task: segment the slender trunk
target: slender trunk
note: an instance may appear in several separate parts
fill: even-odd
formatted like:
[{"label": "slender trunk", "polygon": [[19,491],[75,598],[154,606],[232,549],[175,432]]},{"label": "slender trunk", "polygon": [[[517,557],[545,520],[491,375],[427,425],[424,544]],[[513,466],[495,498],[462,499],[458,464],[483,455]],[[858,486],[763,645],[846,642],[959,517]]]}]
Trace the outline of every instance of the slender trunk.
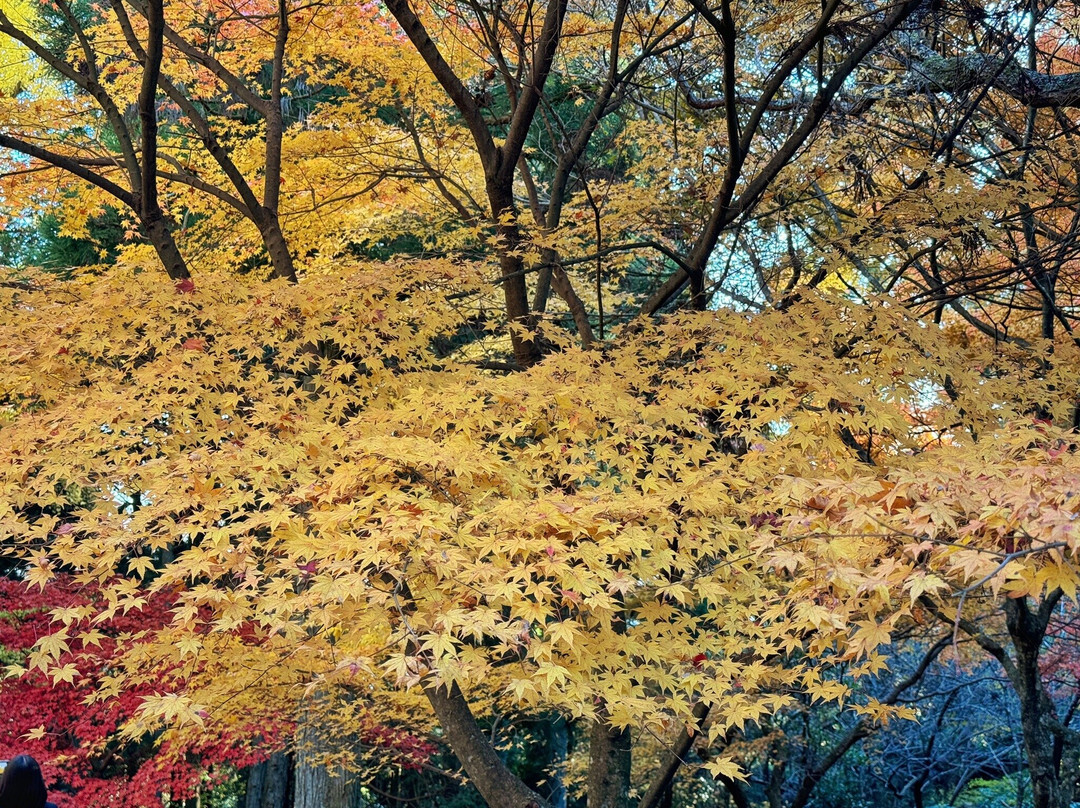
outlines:
[{"label": "slender trunk", "polygon": [[275,38],[275,42],[270,89],[270,97],[265,109],[266,129],[265,158],[264,162],[265,176],[265,183],[263,191],[263,206],[277,215],[280,194],[282,149],[284,122],[282,103],[282,85],[284,76],[286,43],[290,32],[288,6],[286,0],[278,0],[278,28]]},{"label": "slender trunk", "polygon": [[297,278],[293,259],[287,242],[281,230],[279,221],[276,211],[263,207],[257,213],[256,223],[260,231],[262,239],[273,269],[272,278],[284,278],[292,282],[296,282]]},{"label": "slender trunk", "polygon": [[143,73],[138,102],[141,131],[141,165],[139,175],[131,177],[137,207],[136,211],[151,242],[170,278],[179,279],[189,278],[189,271],[164,218],[157,193],[158,169],[157,161],[158,133],[156,96],[163,51],[164,12],[162,0],[150,0],[147,4],[147,40],[143,55]]},{"label": "slender trunk", "polygon": [[487,192],[498,239],[498,251],[506,311],[511,329],[511,337],[515,361],[522,368],[528,368],[541,360],[542,354],[535,333],[536,320],[532,313],[529,305],[524,263],[520,253],[523,240],[516,219],[516,210],[509,182],[506,187],[489,180]]},{"label": "slender trunk", "polygon": [[537,314],[543,314],[546,310],[551,290],[554,262],[558,259],[558,255],[554,250],[544,249],[541,256],[543,265],[538,272],[534,292],[532,308]]},{"label": "slender trunk", "polygon": [[[573,317],[583,348],[591,348],[595,341],[587,310],[561,265],[559,253],[550,247],[541,248],[541,260],[532,307],[535,317],[546,309],[548,295],[552,286],[566,303]],[[543,233],[550,233],[555,229],[549,226],[538,200],[536,189],[524,157],[519,159],[519,172],[525,183],[535,224]],[[552,200],[547,213],[557,216],[561,206]],[[600,249],[599,233],[596,250]],[[599,321],[602,327],[602,307]],[[585,185],[586,194],[589,188]]]},{"label": "slender trunk", "polygon": [[[781,750],[781,756],[770,768],[766,790],[766,795],[770,808],[782,808],[784,795],[783,793],[784,777],[787,768],[784,754]],[[769,752],[774,753],[776,750],[775,744]]]},{"label": "slender trunk", "polygon": [[163,57],[163,41],[164,21],[162,0],[147,0],[147,42],[144,52],[143,73],[138,102],[141,131],[142,164],[138,187],[139,198],[141,203],[140,215],[146,217],[159,208],[157,193],[157,116],[156,95],[161,62]]},{"label": "slender trunk", "polygon": [[710,242],[702,241],[697,244],[687,263],[692,270],[689,276],[689,281],[691,296],[690,304],[692,309],[696,311],[705,311],[711,298],[706,289],[707,273],[707,266],[715,245],[715,240]]},{"label": "slender trunk", "polygon": [[1020,702],[1021,725],[1033,793],[1033,808],[1068,808],[1063,798],[1060,775],[1054,753],[1057,737],[1053,728],[1057,722],[1056,710],[1044,686],[1039,667],[1039,656],[1048,621],[1048,614],[1033,613],[1024,598],[1005,599],[1006,625],[1015,650],[1013,685]]},{"label": "slender trunk", "polygon": [[608,725],[602,717],[593,725],[590,740],[590,759],[589,763],[587,808],[626,808],[629,804],[629,794],[631,767],[631,738],[629,729],[617,729]]},{"label": "slender trunk", "polygon": [[172,234],[160,210],[150,210],[148,215],[140,217],[143,228],[158,257],[170,278],[174,280],[182,280],[190,277],[189,271]]},{"label": "slender trunk", "polygon": [[912,789],[912,796],[914,808],[925,808],[925,804],[923,794],[923,786],[924,778],[920,778],[915,784]]}]

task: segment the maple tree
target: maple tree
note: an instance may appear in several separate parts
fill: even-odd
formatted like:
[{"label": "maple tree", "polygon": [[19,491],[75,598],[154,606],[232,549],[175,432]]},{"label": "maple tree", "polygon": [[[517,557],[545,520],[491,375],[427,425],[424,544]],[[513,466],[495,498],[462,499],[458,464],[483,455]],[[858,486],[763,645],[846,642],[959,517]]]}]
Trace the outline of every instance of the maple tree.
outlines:
[{"label": "maple tree", "polygon": [[[213,10],[222,20],[190,16],[167,24],[162,2],[111,3],[108,10],[94,6],[85,8],[67,1],[54,4],[67,36],[60,35],[30,14],[15,17],[0,9],[0,32],[52,70],[56,81],[75,92],[18,93],[3,100],[4,128],[0,145],[86,181],[102,195],[82,200],[77,217],[109,201],[129,208],[171,277],[181,279],[191,274],[175,240],[178,220],[201,213],[206,203],[167,213],[162,207],[159,186],[168,183],[200,192],[218,206],[224,204],[254,225],[276,276],[296,279],[292,256],[280,226],[279,209],[284,122],[285,50],[290,31],[290,10],[284,0],[271,9],[248,7],[236,20],[228,6]],[[262,140],[262,159],[253,163],[235,147],[239,138]],[[270,76],[264,90],[258,80],[262,60],[250,61],[265,42],[270,51]],[[160,137],[160,120],[166,103],[176,111],[165,127],[166,138]],[[236,119],[234,96],[259,122]],[[134,96],[139,113],[135,119],[126,111]],[[220,36],[229,44],[223,52],[216,47]],[[272,19],[275,29],[267,33],[262,23]],[[105,127],[96,122],[103,114]]]},{"label": "maple tree", "polygon": [[[855,178],[826,203],[832,220],[811,236],[841,246],[833,261],[840,272],[858,273],[870,288],[893,290],[955,330],[960,340],[979,339],[979,335],[1024,346],[1055,338],[1073,339],[1075,279],[1075,184],[1064,177],[1076,166],[1070,155],[1075,97],[1067,90],[1075,67],[1069,32],[1077,13],[1073,3],[1031,3],[1022,17],[1002,9],[976,16],[957,16],[939,30],[940,50],[966,53],[985,30],[995,30],[982,55],[931,59],[916,92],[930,90],[937,81],[950,85],[942,71],[964,72],[976,64],[994,65],[993,76],[931,104],[915,104],[901,94],[890,102],[905,110],[898,123],[883,128],[871,120],[860,124],[852,142],[859,157]],[[1052,645],[1054,616],[1062,595],[1051,586],[1043,599],[1014,596],[976,608],[966,620],[934,603],[931,611],[959,635],[968,635],[996,660],[1017,694],[1036,805],[1068,804],[1074,788],[1075,737],[1068,726],[1072,708],[1040,660]],[[1079,409],[1066,422],[1076,426]],[[925,53],[925,42],[911,45]],[[1026,75],[1024,88],[1015,82]]]},{"label": "maple tree", "polygon": [[[49,677],[37,671],[5,685],[0,700],[6,724],[0,750],[3,759],[29,753],[42,763],[53,801],[60,805],[111,804],[135,808],[167,800],[179,803],[233,779],[241,768],[258,765],[294,731],[296,719],[284,705],[262,698],[245,705],[246,717],[226,731],[203,735],[180,746],[155,743],[153,736],[123,740],[119,730],[149,701],[159,700],[172,670],[164,670],[165,677],[121,690],[116,698],[105,702],[95,698],[110,668],[149,631],[167,624],[173,603],[161,594],[125,614],[100,622],[83,639],[82,648],[74,648],[57,659],[58,668]],[[34,645],[48,645],[57,628],[55,613],[101,606],[103,598],[87,597],[87,590],[62,577],[39,592],[28,593],[24,584],[10,579],[0,580],[0,659],[10,669],[20,669]],[[435,753],[433,746],[414,735],[368,717],[364,720],[352,719],[350,730],[357,740],[399,765],[415,767]]]},{"label": "maple tree", "polygon": [[[80,52],[81,61],[68,60],[13,21],[5,9],[0,9],[0,31],[8,41],[18,43],[95,102],[108,121],[117,145],[118,157],[103,164],[122,166],[127,188],[93,170],[94,161],[87,162],[82,156],[58,153],[33,135],[20,138],[17,127],[21,116],[40,123],[42,108],[58,100],[34,98],[20,109],[10,110],[11,103],[5,104],[5,132],[0,134],[0,145],[58,167],[92,184],[134,212],[170,277],[183,278],[189,274],[163,213],[157,193],[157,155],[158,145],[156,87],[162,54],[160,47],[151,47],[144,54],[141,81],[137,91],[138,129],[121,112],[122,103],[103,82],[98,55],[71,5],[62,2],[58,6],[65,24],[71,27]],[[154,30],[162,25],[162,5],[158,0],[149,3],[150,39],[154,39]],[[77,100],[74,109],[65,110],[65,114],[77,114],[80,105]]]},{"label": "maple tree", "polygon": [[[1018,16],[1003,8],[945,17],[935,32],[937,51],[971,55],[942,57],[925,37],[913,37],[903,45],[910,58],[921,59],[921,71],[880,97],[851,99],[852,113],[835,132],[845,140],[843,153],[821,151],[817,158],[835,161],[831,180],[804,188],[794,248],[806,244],[818,265],[853,280],[852,289],[891,290],[939,321],[946,312],[987,337],[1022,342],[1032,337],[1054,338],[1056,329],[1073,330],[1071,265],[1075,262],[1074,183],[1066,178],[1075,165],[1070,156],[1075,98],[1063,90],[1074,80],[1075,56],[1068,42],[1077,11],[1074,3],[1029,3],[1029,13]],[[996,67],[981,83],[972,76],[958,87],[939,71],[977,63]],[[762,269],[773,285],[784,283],[800,257],[793,255]],[[1014,84],[1020,74],[1026,77],[1022,89]],[[869,109],[888,114],[883,119],[869,113]],[[983,52],[972,54],[981,40]]]},{"label": "maple tree", "polygon": [[[5,717],[5,731],[0,743],[0,756],[8,760],[18,754],[31,754],[40,761],[54,802],[63,807],[98,803],[137,807],[160,802],[162,793],[172,801],[183,800],[232,772],[257,760],[264,754],[259,738],[269,741],[288,727],[279,713],[252,717],[252,722],[226,734],[207,736],[178,750],[167,745],[155,749],[152,743],[125,743],[117,741],[117,730],[139,709],[144,699],[154,695],[153,687],[126,688],[118,699],[103,704],[92,699],[110,662],[123,655],[125,646],[138,642],[139,633],[168,623],[168,600],[158,595],[143,607],[99,624],[84,639],[84,648],[73,648],[58,659],[59,667],[50,677],[38,672],[6,683],[0,695],[0,707]],[[28,592],[21,582],[0,579],[0,657],[7,666],[19,667],[35,644],[49,642],[54,611],[92,607],[96,599],[62,578],[39,592]]]},{"label": "maple tree", "polygon": [[[136,247],[104,273],[62,281],[28,271],[2,289],[0,529],[20,575],[40,587],[67,573],[101,597],[59,611],[60,625],[29,657],[31,676],[61,675],[99,623],[167,596],[173,611],[109,664],[97,695],[140,699],[118,736],[184,746],[217,726],[236,732],[265,697],[313,716],[315,755],[355,767],[418,742],[407,732],[357,753],[324,748],[382,728],[422,724],[431,709],[473,784],[491,805],[545,804],[535,785],[507,766],[481,722],[494,704],[587,727],[589,806],[658,805],[692,750],[733,796],[752,757],[746,732],[816,703],[848,698],[856,714],[831,763],[897,711],[898,692],[861,687],[886,667],[889,642],[927,622],[970,637],[1002,664],[1017,693],[1037,806],[1068,805],[1071,736],[1039,661],[1050,624],[1074,589],[1076,346],[1070,342],[1072,234],[1070,61],[1063,42],[1072,4],[1033,4],[1027,22],[1003,13],[990,26],[1026,25],[1028,67],[1019,70],[1009,36],[982,37],[987,21],[917,3],[662,4],[476,3],[112,5],[87,9],[59,2],[71,39],[54,42],[4,8],[0,31],[50,66],[60,102],[24,89],[1,98],[5,145],[40,162],[15,161],[5,181],[5,205],[47,197],[69,222],[116,200],[130,207],[177,285],[156,284]],[[697,314],[633,322],[612,336],[610,321],[673,307],[684,288]],[[632,768],[634,734],[664,739],[649,771]],[[43,163],[89,181],[55,200]],[[944,112],[907,103],[915,95],[960,99]],[[367,264],[355,259],[402,249],[432,255]],[[257,267],[263,250],[276,281],[222,271]],[[804,805],[820,777],[811,766],[791,802]],[[756,313],[705,311],[718,302],[738,302]],[[898,304],[920,305],[937,323],[920,323]],[[987,633],[1000,618],[1007,641]]]},{"label": "maple tree", "polygon": [[[1073,452],[1026,411],[1075,383],[1067,346],[1060,346],[1052,369],[1028,365],[1024,355],[977,348],[946,363],[957,349],[894,306],[863,308],[811,300],[755,318],[711,313],[645,328],[604,353],[565,348],[528,373],[495,378],[438,352],[436,337],[461,316],[446,299],[463,278],[435,262],[426,276],[371,273],[289,287],[214,280],[155,291],[124,274],[9,291],[4,380],[13,422],[3,430],[5,532],[29,550],[28,581],[46,582],[60,569],[73,569],[76,581],[109,582],[105,607],[66,611],[69,627],[37,647],[32,663],[55,672],[58,657],[89,621],[121,613],[154,593],[176,592],[173,618],[118,663],[112,688],[159,680],[161,663],[188,669],[183,690],[145,701],[124,732],[199,733],[205,720],[237,721],[248,711],[243,698],[272,670],[307,677],[314,688],[343,681],[379,689],[421,685],[454,751],[489,804],[519,805],[540,799],[510,774],[478,731],[464,694],[495,687],[524,707],[556,709],[593,722],[593,774],[626,766],[630,727],[685,734],[698,705],[715,712],[710,739],[790,703],[792,688],[826,699],[845,692],[824,673],[839,660],[857,660],[868,674],[884,663],[876,649],[952,580],[1004,588],[1014,597],[1071,587]],[[19,513],[27,502],[63,504],[71,484],[101,491],[93,507],[75,506],[62,527],[47,513]],[[625,799],[627,772],[590,784],[589,798]],[[708,766],[731,778],[738,768],[721,754]],[[889,713],[873,700],[859,707],[873,720]],[[21,317],[51,324],[47,332],[25,330]],[[1025,536],[1022,550],[1003,544],[1016,530]],[[138,509],[117,508],[117,498],[137,496]],[[1047,404],[1061,418],[1071,401]]]}]

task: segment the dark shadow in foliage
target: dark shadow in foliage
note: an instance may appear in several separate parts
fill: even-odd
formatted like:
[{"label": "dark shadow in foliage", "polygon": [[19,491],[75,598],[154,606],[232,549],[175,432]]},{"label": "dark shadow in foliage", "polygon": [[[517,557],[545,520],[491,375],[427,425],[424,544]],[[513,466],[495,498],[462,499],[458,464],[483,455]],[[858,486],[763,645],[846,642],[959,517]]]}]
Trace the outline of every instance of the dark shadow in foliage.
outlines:
[{"label": "dark shadow in foliage", "polygon": [[55,213],[47,212],[22,227],[7,228],[0,236],[0,264],[19,267],[30,266],[43,268],[66,279],[74,274],[72,269],[111,264],[115,262],[121,244],[124,240],[124,227],[118,210],[110,205],[102,214],[89,218],[87,222],[88,238],[76,238],[60,234],[61,221]]}]

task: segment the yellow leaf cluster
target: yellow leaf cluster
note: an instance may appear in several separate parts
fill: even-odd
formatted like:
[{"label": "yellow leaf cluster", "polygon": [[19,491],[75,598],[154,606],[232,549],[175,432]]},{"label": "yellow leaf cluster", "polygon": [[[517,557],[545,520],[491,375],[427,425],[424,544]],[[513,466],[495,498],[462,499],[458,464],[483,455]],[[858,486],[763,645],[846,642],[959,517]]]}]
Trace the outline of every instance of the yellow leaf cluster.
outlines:
[{"label": "yellow leaf cluster", "polygon": [[[880,668],[878,652],[922,597],[977,584],[1010,594],[1074,590],[1080,465],[1059,434],[1025,414],[1031,403],[1075,382],[1076,358],[1060,350],[1051,374],[1003,353],[963,354],[892,304],[858,308],[822,297],[752,317],[715,311],[639,327],[600,351],[567,348],[526,372],[498,377],[462,360],[445,336],[466,325],[453,293],[476,288],[468,267],[432,262],[358,269],[289,286],[200,275],[191,291],[119,269],[90,283],[35,280],[30,289],[5,289],[0,327],[0,398],[9,415],[0,431],[0,529],[32,557],[30,580],[43,583],[60,568],[108,592],[102,615],[62,614],[67,630],[42,640],[33,659],[59,682],[72,674],[53,665],[69,635],[92,642],[95,619],[139,607],[150,593],[169,593],[177,603],[171,625],[135,644],[104,690],[170,670],[169,691],[144,707],[135,724],[196,728],[206,714],[227,721],[249,690],[303,688],[313,697],[358,684],[408,705],[410,686],[454,683],[500,695],[524,709],[543,707],[590,718],[602,703],[612,724],[663,730],[702,700],[712,706],[714,738],[789,705],[794,692],[835,701],[848,693],[829,667],[859,659],[867,672]],[[727,761],[717,761],[713,774],[735,776]]]}]

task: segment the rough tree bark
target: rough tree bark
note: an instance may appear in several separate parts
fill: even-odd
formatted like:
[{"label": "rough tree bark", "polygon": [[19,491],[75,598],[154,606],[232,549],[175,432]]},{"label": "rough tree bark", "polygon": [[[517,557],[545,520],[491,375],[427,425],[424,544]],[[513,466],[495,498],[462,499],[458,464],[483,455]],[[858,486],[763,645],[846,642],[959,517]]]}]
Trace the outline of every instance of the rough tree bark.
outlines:
[{"label": "rough tree bark", "polygon": [[447,741],[474,785],[491,808],[551,808],[539,794],[530,789],[506,767],[486,735],[481,732],[462,692],[456,684],[449,687],[426,687],[425,693],[445,734]]},{"label": "rough tree bark", "polygon": [[587,788],[587,808],[626,808],[629,804],[629,794],[631,771],[632,740],[629,729],[610,727],[602,717],[592,725],[590,737],[590,755]]},{"label": "rough tree bark", "polygon": [[315,726],[305,722],[299,730],[299,740],[294,756],[295,764],[292,808],[359,808],[362,802],[356,776],[340,766],[330,767],[318,759],[319,752],[326,747],[326,743]]},{"label": "rough tree bark", "polygon": [[962,93],[990,86],[1033,108],[1074,108],[1080,106],[1080,72],[1049,75],[1020,65],[1014,58],[987,54],[971,54],[946,58],[926,48],[917,51],[917,60],[911,67],[910,85],[915,91],[930,92]]},{"label": "rough tree bark", "polygon": [[245,808],[286,808],[289,782],[289,760],[284,752],[273,753],[267,760],[250,767],[245,796]]}]

